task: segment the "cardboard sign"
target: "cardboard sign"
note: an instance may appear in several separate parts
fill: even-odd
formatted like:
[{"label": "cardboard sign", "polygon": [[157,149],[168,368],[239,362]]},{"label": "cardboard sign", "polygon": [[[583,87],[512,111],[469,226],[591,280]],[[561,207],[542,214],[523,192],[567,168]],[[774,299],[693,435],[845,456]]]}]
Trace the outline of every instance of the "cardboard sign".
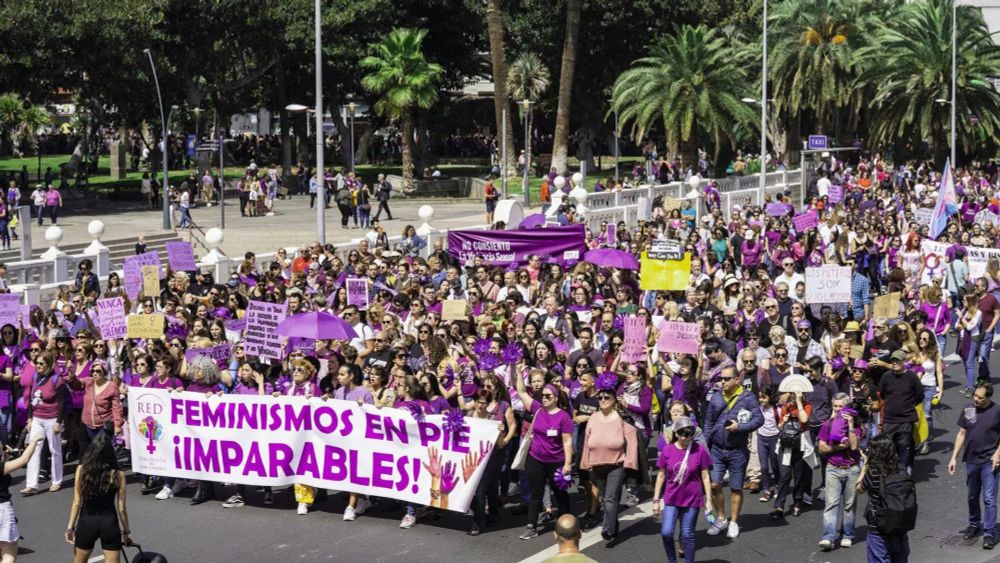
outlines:
[{"label": "cardboard sign", "polygon": [[863,357],[864,351],[864,346],[860,345],[852,345],[851,348],[850,354],[849,354],[852,359],[859,359]]},{"label": "cardboard sign", "polygon": [[160,313],[152,313],[154,314],[132,315],[127,318],[127,338],[151,338],[155,339],[164,337],[164,315]]},{"label": "cardboard sign", "polygon": [[842,202],[844,198],[844,187],[841,185],[831,185],[828,192],[828,202],[831,204],[836,204]]},{"label": "cardboard sign", "polygon": [[691,270],[691,254],[686,252],[680,260],[659,260],[650,258],[644,251],[640,259],[640,290],[667,290],[674,291],[686,289],[690,280]]},{"label": "cardboard sign", "polygon": [[673,198],[667,197],[663,197],[663,207],[665,211],[669,214],[672,210],[681,208],[681,200]]},{"label": "cardboard sign", "polygon": [[663,353],[671,352],[689,354],[697,354],[699,350],[698,340],[701,333],[701,325],[697,323],[690,323],[671,321],[665,321],[660,325],[657,343],[657,350]]},{"label": "cardboard sign", "polygon": [[169,241],[165,243],[168,258],[168,262],[171,268],[175,271],[197,271],[198,267],[196,263],[192,246],[190,242],[186,241]]},{"label": "cardboard sign", "polygon": [[21,294],[15,293],[0,294],[0,326],[10,324],[16,327],[18,326],[18,317],[21,313]]},{"label": "cardboard sign", "polygon": [[128,330],[128,326],[124,306],[124,298],[120,297],[112,297],[114,298],[100,299],[96,300],[96,309],[99,315],[99,327],[101,338],[106,339],[113,339],[126,337]]},{"label": "cardboard sign", "polygon": [[933,215],[933,208],[922,208],[917,209],[914,215],[914,220],[920,225],[925,226],[929,226],[931,222]]},{"label": "cardboard sign", "polygon": [[883,317],[882,318],[892,319],[899,316],[900,299],[901,295],[900,292],[895,292],[876,297],[874,301],[873,312],[875,318]]},{"label": "cardboard sign", "polygon": [[828,303],[850,303],[852,268],[829,265],[819,267],[807,268],[805,273],[806,285],[806,301],[811,304]]},{"label": "cardboard sign", "polygon": [[810,228],[814,228],[818,226],[818,213],[814,210],[809,211],[809,212],[793,217],[793,224],[796,231],[801,233]]},{"label": "cardboard sign", "polygon": [[141,265],[142,285],[142,297],[158,297],[160,293],[160,288],[159,267],[150,265]]},{"label": "cardboard sign", "polygon": [[356,306],[361,310],[367,310],[369,303],[368,281],[366,278],[346,279],[347,299],[347,304]]},{"label": "cardboard sign", "polygon": [[442,302],[442,320],[447,321],[458,321],[467,320],[467,310],[468,302],[465,300],[446,300]]},{"label": "cardboard sign", "polygon": [[625,318],[624,323],[624,329],[623,342],[621,350],[621,360],[629,362],[640,362],[646,360],[647,329],[645,319],[635,316],[630,316]]},{"label": "cardboard sign", "polygon": [[143,282],[141,266],[146,265],[155,265],[158,269],[158,275],[161,280],[164,277],[160,267],[160,261],[159,254],[154,251],[138,255],[125,258],[123,266],[124,276],[124,284],[128,298],[134,300],[138,298],[142,289]]}]

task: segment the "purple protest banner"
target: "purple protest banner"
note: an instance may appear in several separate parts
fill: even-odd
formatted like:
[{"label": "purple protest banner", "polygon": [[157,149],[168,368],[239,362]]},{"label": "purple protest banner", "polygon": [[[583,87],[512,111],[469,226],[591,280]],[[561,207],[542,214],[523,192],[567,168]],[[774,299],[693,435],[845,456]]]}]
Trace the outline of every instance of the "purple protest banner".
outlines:
[{"label": "purple protest banner", "polygon": [[244,348],[247,355],[252,355],[279,360],[283,357],[282,337],[274,331],[287,314],[287,303],[273,303],[251,300],[246,313],[246,323],[244,333]]},{"label": "purple protest banner", "polygon": [[347,299],[347,304],[357,306],[359,310],[366,310],[369,304],[368,281],[366,278],[346,279]]},{"label": "purple protest banner", "polygon": [[809,211],[809,212],[793,217],[793,224],[797,232],[801,233],[810,228],[814,228],[818,226],[818,213],[814,210]]},{"label": "purple protest banner", "polygon": [[165,243],[169,266],[175,271],[197,271],[198,267],[196,263],[192,246],[190,242],[186,241],[169,241]]},{"label": "purple protest banner", "polygon": [[613,222],[606,225],[606,239],[608,247],[615,247],[617,244],[617,227]]},{"label": "purple protest banner", "polygon": [[100,333],[102,339],[107,339],[124,338],[127,333],[127,321],[124,306],[124,300],[121,296],[112,298],[100,299],[96,300],[96,309],[99,316],[98,320]]},{"label": "purple protest banner", "polygon": [[220,369],[228,369],[229,364],[232,352],[231,345],[227,342],[207,348],[193,348],[186,350],[185,355],[188,364],[192,363],[197,356],[205,356],[214,360]]},{"label": "purple protest banner", "polygon": [[621,350],[621,360],[629,362],[640,362],[646,359],[646,345],[647,339],[645,319],[637,316],[629,316],[624,319],[624,329],[623,344]]},{"label": "purple protest banner", "polygon": [[657,350],[664,353],[671,352],[689,354],[697,354],[699,349],[698,339],[701,333],[701,325],[698,323],[690,323],[670,321],[664,321],[660,326],[660,330],[657,345]]},{"label": "purple protest banner", "polygon": [[125,258],[123,266],[124,274],[124,283],[127,296],[132,300],[136,300],[141,291],[143,281],[141,267],[144,265],[154,265],[158,267],[159,278],[163,279],[164,275],[160,262],[159,252],[153,251],[142,254]]},{"label": "purple protest banner", "polygon": [[789,209],[787,205],[781,202],[773,202],[767,204],[766,209],[768,215],[778,217],[783,216],[787,214]]},{"label": "purple protest banner", "polygon": [[18,317],[21,312],[21,295],[16,293],[10,293],[6,294],[0,294],[0,326],[10,324],[16,327],[18,326]]},{"label": "purple protest banner", "polygon": [[836,204],[842,202],[844,198],[844,187],[841,185],[831,185],[829,189],[828,196],[828,202],[832,204]]},{"label": "purple protest banner", "polygon": [[536,229],[500,230],[452,230],[448,232],[448,254],[463,264],[475,257],[481,257],[486,265],[501,265],[506,266],[512,263],[526,263],[529,255],[539,255],[544,262],[550,257],[559,262],[572,260],[577,262],[586,250],[585,235],[585,224],[577,224],[567,226]]}]

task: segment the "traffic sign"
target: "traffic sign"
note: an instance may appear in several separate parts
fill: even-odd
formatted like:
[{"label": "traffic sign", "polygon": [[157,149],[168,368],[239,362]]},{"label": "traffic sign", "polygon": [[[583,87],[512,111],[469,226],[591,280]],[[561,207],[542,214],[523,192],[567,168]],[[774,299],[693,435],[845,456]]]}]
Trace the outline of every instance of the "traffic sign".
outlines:
[{"label": "traffic sign", "polygon": [[808,149],[828,149],[828,140],[827,136],[823,135],[809,135],[808,140]]}]

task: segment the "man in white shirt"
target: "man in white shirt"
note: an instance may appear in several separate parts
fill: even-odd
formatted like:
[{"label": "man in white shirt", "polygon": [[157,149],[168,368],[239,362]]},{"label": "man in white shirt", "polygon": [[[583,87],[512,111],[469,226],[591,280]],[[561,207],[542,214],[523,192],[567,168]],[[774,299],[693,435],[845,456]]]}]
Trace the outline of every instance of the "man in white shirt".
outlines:
[{"label": "man in white shirt", "polygon": [[776,286],[780,283],[784,282],[788,288],[795,288],[799,282],[805,283],[804,276],[794,271],[794,263],[793,259],[789,257],[785,257],[782,262],[782,273],[775,277],[773,284]]},{"label": "man in white shirt", "polygon": [[817,182],[817,188],[818,196],[822,198],[828,196],[830,188],[832,184],[830,180],[828,179],[828,175],[826,171],[820,172],[820,177]]}]

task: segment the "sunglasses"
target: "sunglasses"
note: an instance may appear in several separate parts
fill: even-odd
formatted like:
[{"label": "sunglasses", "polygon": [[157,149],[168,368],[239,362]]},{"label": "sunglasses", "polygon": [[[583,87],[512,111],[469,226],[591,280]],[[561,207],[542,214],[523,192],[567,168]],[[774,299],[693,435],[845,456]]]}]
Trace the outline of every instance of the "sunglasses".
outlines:
[{"label": "sunglasses", "polygon": [[695,432],[688,428],[684,428],[675,432],[675,435],[685,438],[689,438],[693,436]]},{"label": "sunglasses", "polygon": [[550,393],[544,393],[540,396],[544,399],[554,399],[555,397],[556,396]]},{"label": "sunglasses", "polygon": [[602,401],[609,400],[613,400],[613,396],[608,394],[602,394],[598,395],[598,400]]}]

